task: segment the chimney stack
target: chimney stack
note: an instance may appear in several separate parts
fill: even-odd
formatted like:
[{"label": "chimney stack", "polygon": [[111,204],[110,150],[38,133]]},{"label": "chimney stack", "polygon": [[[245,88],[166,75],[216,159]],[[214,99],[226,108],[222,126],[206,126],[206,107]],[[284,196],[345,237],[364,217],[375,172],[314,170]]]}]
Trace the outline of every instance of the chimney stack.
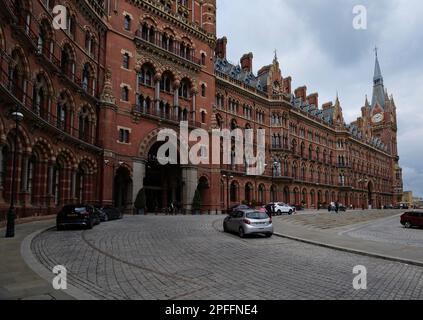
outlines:
[{"label": "chimney stack", "polygon": [[218,39],[216,43],[216,48],[215,52],[216,56],[222,59],[226,59],[226,54],[227,38],[225,37]]},{"label": "chimney stack", "polygon": [[245,54],[243,55],[240,61],[242,70],[248,72],[252,72],[253,56],[254,55],[250,52],[251,53]]},{"label": "chimney stack", "polygon": [[295,97],[297,98],[301,98],[303,102],[304,100],[305,102],[307,95],[307,87],[305,86],[304,86],[297,88],[295,91]]},{"label": "chimney stack", "polygon": [[310,94],[307,98],[307,101],[308,99],[310,105],[315,105],[317,109],[319,107],[318,102],[318,93],[312,93],[314,94]]}]

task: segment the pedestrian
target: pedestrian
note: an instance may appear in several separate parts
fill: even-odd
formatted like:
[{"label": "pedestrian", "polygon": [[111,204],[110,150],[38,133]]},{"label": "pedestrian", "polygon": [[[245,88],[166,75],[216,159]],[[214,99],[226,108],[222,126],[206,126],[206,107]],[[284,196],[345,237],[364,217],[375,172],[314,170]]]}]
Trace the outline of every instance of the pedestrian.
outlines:
[{"label": "pedestrian", "polygon": [[337,214],[339,211],[339,204],[337,201],[335,204],[335,210]]}]

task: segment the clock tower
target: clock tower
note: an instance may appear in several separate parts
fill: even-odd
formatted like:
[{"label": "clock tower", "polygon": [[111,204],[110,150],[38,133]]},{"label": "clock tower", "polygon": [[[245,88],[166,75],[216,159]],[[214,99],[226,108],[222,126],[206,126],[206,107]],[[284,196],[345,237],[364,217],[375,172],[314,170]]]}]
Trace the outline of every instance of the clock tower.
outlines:
[{"label": "clock tower", "polygon": [[379,62],[377,49],[375,49],[376,54],[375,61],[375,67],[373,81],[373,91],[371,105],[366,100],[366,114],[371,127],[371,137],[381,140],[387,148],[387,152],[392,156],[392,161],[391,165],[393,172],[395,190],[394,191],[396,203],[401,202],[403,184],[402,179],[402,170],[399,164],[399,157],[397,145],[397,123],[396,106],[392,95],[389,97],[387,91],[384,86],[384,81]]}]

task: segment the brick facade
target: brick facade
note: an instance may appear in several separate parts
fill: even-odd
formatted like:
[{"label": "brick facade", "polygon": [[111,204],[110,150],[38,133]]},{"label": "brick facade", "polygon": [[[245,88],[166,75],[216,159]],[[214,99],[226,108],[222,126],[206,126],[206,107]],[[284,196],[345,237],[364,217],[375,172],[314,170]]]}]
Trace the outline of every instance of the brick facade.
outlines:
[{"label": "brick facade", "polygon": [[[139,189],[146,189],[149,211],[161,210],[173,203],[181,209],[190,209],[196,188],[201,191],[203,211],[222,211],[229,205],[243,201],[262,203],[275,199],[311,207],[337,200],[347,205],[361,206],[397,203],[402,190],[402,176],[396,144],[396,108],[393,99],[385,94],[383,104],[378,93],[371,106],[367,99],[360,118],[349,126],[344,123],[340,101],[319,106],[318,93],[308,94],[305,86],[292,91],[290,77],[283,77],[276,57],[271,65],[263,67],[256,75],[252,74],[253,54],[249,53],[241,57],[239,70],[226,61],[227,38],[216,39],[216,4],[214,0],[144,0],[108,1],[80,0],[63,2],[67,9],[67,30],[54,30],[52,9],[57,0],[0,0],[1,9],[0,16],[0,142],[1,152],[0,220],[4,219],[9,200],[15,130],[10,114],[18,105],[25,118],[19,127],[17,150],[17,173],[18,217],[52,214],[65,203],[82,202],[113,204],[130,210]],[[267,169],[263,176],[247,177],[244,166],[216,165],[157,166],[157,133],[164,128],[178,129],[181,120],[187,121],[190,128],[249,128],[266,130]],[[375,93],[380,89],[375,80]]]}]

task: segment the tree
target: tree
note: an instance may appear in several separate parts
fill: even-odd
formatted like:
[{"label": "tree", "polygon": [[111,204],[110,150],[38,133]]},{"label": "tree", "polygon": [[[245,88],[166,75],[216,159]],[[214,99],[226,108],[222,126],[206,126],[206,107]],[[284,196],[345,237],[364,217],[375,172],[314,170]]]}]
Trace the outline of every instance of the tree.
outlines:
[{"label": "tree", "polygon": [[142,211],[145,210],[146,206],[146,197],[145,190],[143,187],[138,193],[134,204],[135,208]]},{"label": "tree", "polygon": [[201,204],[202,206],[201,199],[201,195],[199,190],[197,189],[195,192],[194,198],[193,199],[192,208],[194,211],[198,211],[201,210]]}]

